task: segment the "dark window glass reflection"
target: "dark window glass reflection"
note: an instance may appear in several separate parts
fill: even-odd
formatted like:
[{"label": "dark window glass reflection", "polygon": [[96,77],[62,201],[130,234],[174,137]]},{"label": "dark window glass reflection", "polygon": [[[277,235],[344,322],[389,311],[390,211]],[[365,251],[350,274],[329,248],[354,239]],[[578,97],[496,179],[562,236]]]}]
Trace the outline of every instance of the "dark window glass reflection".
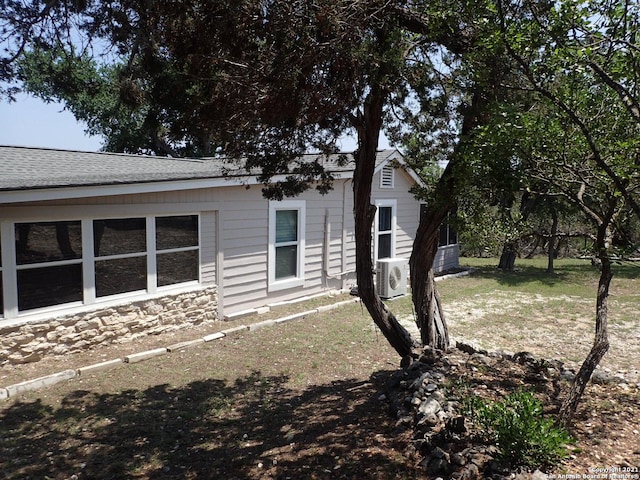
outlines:
[{"label": "dark window glass reflection", "polygon": [[82,301],[83,293],[82,266],[78,264],[37,268],[17,271],[18,307],[21,311],[78,301]]},{"label": "dark window glass reflection", "polygon": [[448,227],[445,223],[440,226],[439,235],[439,246],[444,246],[448,244]]},{"label": "dark window glass reflection", "polygon": [[157,250],[162,250],[187,247],[198,245],[198,215],[183,215],[185,216],[156,217],[156,246]]},{"label": "dark window glass reflection", "polygon": [[378,216],[379,214],[378,231],[390,231],[392,227],[392,207],[381,207],[380,206]]},{"label": "dark window glass reflection", "polygon": [[275,251],[276,255],[275,268],[275,279],[282,279],[294,277],[297,277],[297,271],[298,249],[297,245],[292,245],[290,246],[276,247]]},{"label": "dark window glass reflection", "polygon": [[163,253],[157,255],[157,278],[158,286],[164,286],[191,281],[197,281],[199,278],[199,255],[198,250],[190,250],[190,251]]},{"label": "dark window glass reflection", "polygon": [[95,266],[96,296],[101,297],[134,291],[146,290],[147,286],[147,274],[146,257],[134,257],[126,258],[96,261]]},{"label": "dark window glass reflection", "polygon": [[129,218],[122,219],[94,220],[93,224],[94,236],[94,253],[95,257],[144,252],[146,251],[146,220],[143,218]]},{"label": "dark window glass reflection", "polygon": [[378,251],[378,259],[391,258],[391,241],[392,237],[391,234],[379,234]]},{"label": "dark window glass reflection", "polygon": [[81,221],[70,221],[67,222],[15,223],[16,259],[18,265],[41,263],[80,258],[82,254]]},{"label": "dark window glass reflection", "polygon": [[448,244],[451,245],[458,243],[458,239],[457,232],[453,227],[449,226]]}]

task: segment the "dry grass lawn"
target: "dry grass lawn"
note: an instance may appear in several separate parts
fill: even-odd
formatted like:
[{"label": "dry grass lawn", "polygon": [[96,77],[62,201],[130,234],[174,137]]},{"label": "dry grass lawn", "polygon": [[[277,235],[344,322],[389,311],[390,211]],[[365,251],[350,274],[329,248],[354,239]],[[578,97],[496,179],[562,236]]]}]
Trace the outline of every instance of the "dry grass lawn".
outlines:
[{"label": "dry grass lawn", "polygon": [[[389,374],[397,369],[399,361],[359,303],[352,303],[338,309],[168,354],[137,364],[124,365],[0,402],[0,478],[103,479],[141,478],[310,479],[424,479],[429,478],[405,452],[411,433],[398,428],[379,395]],[[556,277],[545,276],[534,263],[519,262],[522,270],[506,275],[476,263],[476,274],[439,283],[454,338],[468,338],[485,347],[513,351],[528,350],[542,357],[557,357],[578,363],[590,345],[595,273],[577,261],[559,265]],[[580,411],[573,454],[557,471],[574,472],[626,463],[640,466],[640,389],[628,386],[590,386]],[[639,303],[640,282],[637,267],[623,267],[612,286],[612,346],[604,367],[631,377],[640,368]],[[197,337],[216,329],[182,331],[165,337],[150,337],[137,342],[0,370],[0,386]],[[410,301],[404,299],[391,302],[391,309],[404,319],[411,315]],[[307,310],[311,305],[294,305],[292,309]],[[267,317],[254,317],[242,322],[260,321]],[[315,302],[346,300],[326,298]],[[270,314],[287,315],[290,310]]]}]

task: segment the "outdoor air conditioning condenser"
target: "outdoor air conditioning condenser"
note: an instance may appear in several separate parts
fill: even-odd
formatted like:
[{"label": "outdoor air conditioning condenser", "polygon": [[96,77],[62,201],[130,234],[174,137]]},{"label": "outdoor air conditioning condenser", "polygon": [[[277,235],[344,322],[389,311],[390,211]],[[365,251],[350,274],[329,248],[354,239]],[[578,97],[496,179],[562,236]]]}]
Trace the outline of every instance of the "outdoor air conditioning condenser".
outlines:
[{"label": "outdoor air conditioning condenser", "polygon": [[407,291],[407,282],[408,260],[401,258],[387,258],[378,260],[377,265],[376,283],[378,293],[382,299],[386,299],[405,295]]}]

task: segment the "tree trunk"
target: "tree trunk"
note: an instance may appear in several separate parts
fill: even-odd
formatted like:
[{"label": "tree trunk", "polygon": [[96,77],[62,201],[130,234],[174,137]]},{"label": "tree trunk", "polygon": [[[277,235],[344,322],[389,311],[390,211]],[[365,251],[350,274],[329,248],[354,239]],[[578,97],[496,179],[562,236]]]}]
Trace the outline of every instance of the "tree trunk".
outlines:
[{"label": "tree trunk", "polygon": [[427,206],[420,218],[409,263],[410,267],[412,298],[416,316],[416,323],[420,331],[423,345],[436,349],[446,349],[449,345],[448,327],[435,282],[433,268],[435,257],[437,253],[440,226],[455,203],[456,198],[465,177],[464,151],[474,128],[480,123],[483,109],[487,104],[488,98],[485,86],[478,85],[474,92],[471,104],[464,113],[460,137],[445,169],[437,182],[432,196],[434,200]]},{"label": "tree trunk", "polygon": [[610,283],[613,275],[607,247],[609,243],[608,234],[604,233],[599,233],[597,241],[599,252],[598,256],[601,263],[601,270],[598,287],[596,309],[596,323],[594,343],[573,382],[568,395],[562,404],[559,415],[561,423],[568,428],[571,423],[588,382],[593,372],[609,349],[609,344],[607,327],[608,321],[608,299]]},{"label": "tree trunk", "polygon": [[533,247],[531,247],[529,252],[525,257],[526,259],[530,259],[534,257],[540,244],[541,235],[536,235],[535,237],[535,241]]},{"label": "tree trunk", "polygon": [[410,362],[414,342],[409,333],[397,320],[377,294],[373,280],[372,237],[372,228],[376,210],[375,206],[371,204],[371,190],[376,158],[376,152],[383,114],[384,93],[378,88],[372,88],[365,103],[364,109],[358,123],[358,148],[354,154],[356,165],[353,179],[356,255],[356,270],[358,293],[374,322],[391,345],[406,363]]},{"label": "tree trunk", "polygon": [[436,287],[435,279],[433,267],[428,272],[423,305],[423,314],[418,317],[421,338],[423,345],[430,346],[437,349],[446,350],[449,345],[449,339],[448,328],[438,291]]},{"label": "tree trunk", "polygon": [[558,213],[554,208],[552,211],[552,223],[550,235],[548,245],[548,263],[546,272],[550,274],[554,274],[554,260],[556,256],[556,243],[557,239],[558,219]]},{"label": "tree trunk", "polygon": [[439,213],[432,208],[421,217],[410,260],[411,284],[414,306],[416,314],[416,323],[420,331],[422,344],[432,348],[444,350],[449,347],[449,335],[445,316],[436,286],[433,268],[434,259],[437,252],[439,227],[438,218],[445,219],[447,210]]},{"label": "tree trunk", "polygon": [[502,270],[509,271],[513,271],[516,258],[515,245],[509,242],[510,243],[505,243],[497,268]]}]

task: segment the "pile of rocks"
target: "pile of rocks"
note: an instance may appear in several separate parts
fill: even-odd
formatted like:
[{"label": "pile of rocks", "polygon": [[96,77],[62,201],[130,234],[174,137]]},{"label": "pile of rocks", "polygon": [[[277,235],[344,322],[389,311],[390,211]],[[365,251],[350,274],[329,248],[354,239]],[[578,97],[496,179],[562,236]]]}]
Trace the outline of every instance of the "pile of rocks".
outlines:
[{"label": "pile of rocks", "polygon": [[[491,386],[504,393],[524,382],[548,382],[550,391],[557,380],[570,377],[571,372],[564,369],[560,362],[552,363],[537,359],[527,353],[486,352],[467,344],[458,343],[456,348],[443,355],[427,349],[418,361],[392,375],[388,381],[384,399],[388,401],[397,419],[399,427],[413,429],[413,441],[408,454],[418,460],[432,478],[472,479],[544,479],[548,476],[540,471],[530,472],[516,472],[498,460],[498,451],[495,446],[479,443],[472,433],[470,423],[462,414],[461,399],[454,383],[460,380],[462,371],[478,372],[482,378],[482,371],[493,369],[509,372],[505,376],[509,384]],[[487,385],[477,383],[468,385],[472,394],[484,395],[488,389]]]}]

